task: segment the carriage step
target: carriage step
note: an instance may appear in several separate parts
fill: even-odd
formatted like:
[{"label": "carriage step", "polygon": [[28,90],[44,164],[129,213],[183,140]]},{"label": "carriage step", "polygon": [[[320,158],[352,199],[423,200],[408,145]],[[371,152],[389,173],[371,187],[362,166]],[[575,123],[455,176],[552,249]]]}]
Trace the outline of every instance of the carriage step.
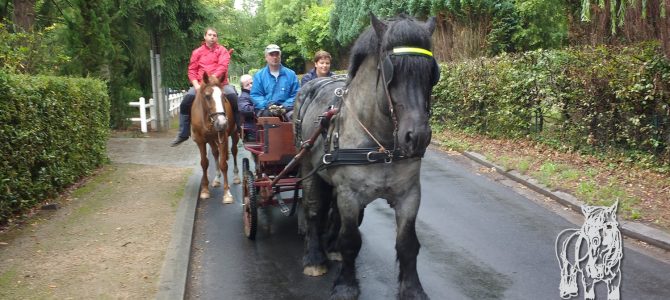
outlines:
[{"label": "carriage step", "polygon": [[285,203],[282,198],[280,193],[276,193],[276,200],[280,207],[280,210],[285,216],[289,216],[290,214],[290,209]]}]

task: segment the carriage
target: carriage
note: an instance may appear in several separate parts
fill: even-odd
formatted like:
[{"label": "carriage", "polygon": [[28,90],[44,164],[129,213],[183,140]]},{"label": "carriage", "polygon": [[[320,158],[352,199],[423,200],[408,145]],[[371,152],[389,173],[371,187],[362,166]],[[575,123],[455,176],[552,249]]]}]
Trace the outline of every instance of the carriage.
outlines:
[{"label": "carriage", "polygon": [[[302,143],[300,151],[295,147],[294,138],[293,123],[285,120],[281,117],[258,117],[256,122],[257,128],[255,140],[247,140],[243,141],[244,148],[251,153],[255,168],[251,169],[249,157],[242,160],[243,188],[243,213],[244,235],[251,240],[255,239],[258,226],[258,208],[278,207],[284,216],[290,216],[294,215],[301,198],[301,180],[298,176],[297,166],[300,159],[317,137],[316,135]],[[323,121],[330,120],[337,110],[331,110],[323,114]],[[292,192],[292,196],[285,199],[282,193]]]},{"label": "carriage", "polygon": [[[255,141],[243,141],[244,148],[250,152],[256,169],[251,171],[249,158],[244,158],[242,162],[243,186],[243,219],[245,236],[251,240],[255,239],[258,223],[257,212],[259,208],[278,206],[283,214],[289,216],[294,215],[299,197],[300,184],[294,171],[286,171],[283,179],[277,177],[296,154],[296,149],[293,143],[293,134],[292,123],[284,121],[278,117],[259,117],[257,121],[257,132]],[[293,197],[282,199],[282,192],[288,192],[293,190]]]}]

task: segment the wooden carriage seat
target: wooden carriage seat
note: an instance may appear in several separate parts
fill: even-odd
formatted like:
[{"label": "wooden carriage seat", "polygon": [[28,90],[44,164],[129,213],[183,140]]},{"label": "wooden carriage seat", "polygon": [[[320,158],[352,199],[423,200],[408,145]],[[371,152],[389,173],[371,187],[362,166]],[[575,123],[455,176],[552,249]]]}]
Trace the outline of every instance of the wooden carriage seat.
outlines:
[{"label": "wooden carriage seat", "polygon": [[283,122],[277,117],[258,117],[257,123],[258,127],[257,135],[263,151],[259,156],[259,160],[263,162],[272,162],[277,161],[285,164],[293,158],[297,153],[294,143],[293,123],[289,122]]}]

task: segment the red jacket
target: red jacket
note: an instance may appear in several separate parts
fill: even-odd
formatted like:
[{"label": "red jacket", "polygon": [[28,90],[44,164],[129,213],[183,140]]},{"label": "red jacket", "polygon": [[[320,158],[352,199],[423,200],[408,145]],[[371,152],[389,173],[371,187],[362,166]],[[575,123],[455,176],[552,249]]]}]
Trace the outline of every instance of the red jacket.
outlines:
[{"label": "red jacket", "polygon": [[201,82],[205,71],[209,76],[213,75],[217,77],[223,76],[221,84],[226,86],[228,83],[228,75],[227,73],[230,60],[230,52],[224,47],[216,43],[212,48],[213,49],[208,48],[204,42],[201,46],[193,51],[190,60],[188,68],[188,73],[189,83],[196,79]]}]

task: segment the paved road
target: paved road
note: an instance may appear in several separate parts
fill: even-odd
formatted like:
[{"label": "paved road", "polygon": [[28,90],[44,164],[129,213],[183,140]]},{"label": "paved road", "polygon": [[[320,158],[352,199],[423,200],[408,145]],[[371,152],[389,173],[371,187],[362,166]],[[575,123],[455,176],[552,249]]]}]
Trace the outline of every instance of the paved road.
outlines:
[{"label": "paved road", "polygon": [[[551,211],[486,176],[479,175],[466,165],[443,153],[431,150],[427,154],[422,167],[422,184],[423,200],[419,214],[417,229],[422,246],[418,261],[419,274],[426,292],[434,299],[560,299],[558,295],[559,271],[554,252],[554,239],[562,229],[578,227]],[[220,190],[214,199],[199,202],[187,299],[326,299],[335,274],[333,269],[325,277],[311,278],[301,274],[302,237],[297,234],[296,218],[282,217],[275,208],[260,220],[262,226],[255,242],[247,240],[242,234],[241,207],[240,202],[225,206],[220,202]],[[357,263],[362,299],[394,299],[397,287],[396,280],[398,272],[394,248],[395,232],[393,212],[383,200],[378,200],[366,209],[365,219],[361,227],[363,244]],[[670,266],[627,247],[624,252],[622,299],[670,299]],[[605,285],[599,284],[596,291],[599,299],[606,299]]]}]

